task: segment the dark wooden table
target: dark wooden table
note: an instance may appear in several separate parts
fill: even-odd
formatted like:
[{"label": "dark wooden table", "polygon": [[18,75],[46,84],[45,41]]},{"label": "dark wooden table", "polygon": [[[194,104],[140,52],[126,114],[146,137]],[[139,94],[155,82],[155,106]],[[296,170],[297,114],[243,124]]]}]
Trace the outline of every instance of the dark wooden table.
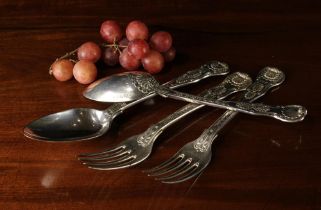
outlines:
[{"label": "dark wooden table", "polygon": [[[321,209],[321,111],[320,88],[321,78],[321,1],[259,1],[253,0],[235,1],[180,1],[176,0],[166,1],[39,1],[16,1],[0,0],[0,198],[0,209],[178,209],[317,209]],[[72,81],[61,83],[48,76],[48,67],[55,58],[89,40],[99,42],[99,24],[106,19],[116,19],[124,25],[130,20],[141,19],[149,25],[152,31],[161,29],[170,31],[174,37],[174,44],[178,51],[178,58],[156,77],[163,82],[168,80],[213,59],[224,61],[230,65],[232,72],[239,71],[247,72],[254,78],[259,70],[267,65],[277,67],[284,71],[287,78],[284,84],[276,91],[267,95],[262,101],[269,104],[301,104],[307,107],[308,115],[302,123],[288,124],[271,119],[240,115],[229,125],[214,146],[215,154],[211,163],[200,177],[184,183],[173,185],[161,184],[141,172],[167,159],[186,143],[193,140],[224,111],[205,108],[193,114],[168,129],[160,138],[150,158],[136,167],[114,171],[99,171],[86,168],[75,158],[79,153],[99,151],[120,142],[130,136],[143,131],[151,125],[186,103],[167,99],[155,98],[154,105],[142,104],[131,109],[116,119],[110,131],[99,139],[82,142],[62,143],[49,143],[31,140],[23,137],[22,128],[29,122],[44,115],[75,107],[92,107],[102,109],[110,105],[92,102],[82,97],[84,86]],[[223,77],[209,79],[181,90],[195,94],[222,81]],[[100,68],[100,77],[118,72],[122,68]]]}]

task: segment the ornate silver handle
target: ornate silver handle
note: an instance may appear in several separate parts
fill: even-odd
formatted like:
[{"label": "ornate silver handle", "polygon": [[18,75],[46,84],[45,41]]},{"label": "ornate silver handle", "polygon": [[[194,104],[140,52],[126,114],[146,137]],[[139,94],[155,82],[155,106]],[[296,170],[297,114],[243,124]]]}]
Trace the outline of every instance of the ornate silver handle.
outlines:
[{"label": "ornate silver handle", "polygon": [[[216,61],[211,61],[196,69],[188,71],[182,75],[177,78],[163,84],[164,87],[172,89],[185,86],[194,83],[196,83],[203,79],[214,76],[225,75],[229,73],[229,68],[227,64],[222,62]],[[115,117],[122,112],[128,108],[133,106],[141,102],[153,97],[158,94],[154,93],[156,92],[153,92],[146,94],[146,96],[132,102],[126,103],[125,102],[121,103],[115,103],[108,107],[105,111],[108,114]]]},{"label": "ornate silver handle", "polygon": [[[299,105],[277,106],[272,106],[268,105],[251,103],[247,102],[224,101],[220,100],[213,100],[207,99],[203,97],[191,95],[189,94],[171,90],[163,86],[159,86],[156,91],[159,94],[163,96],[194,103],[202,104],[219,108],[222,108],[240,112],[253,115],[266,116],[270,117],[286,122],[295,122],[302,121],[306,115],[308,111],[304,107]],[[279,81],[280,79],[284,79],[284,74],[276,68],[267,67],[258,77],[264,77],[267,81]]]},{"label": "ornate silver handle", "polygon": [[[278,70],[270,67],[267,67],[260,71],[259,75],[254,83],[247,88],[240,98],[240,101],[245,102],[252,102],[266,94],[270,89],[281,84],[285,78],[284,73],[279,70],[279,75],[278,79],[271,80],[270,78],[265,76],[269,71],[271,69]],[[194,142],[194,148],[199,152],[204,152],[208,151],[211,147],[212,142],[215,140],[218,134],[226,124],[230,122],[237,114],[239,112],[228,110],[219,118],[207,129],[203,131],[202,135]]]},{"label": "ornate silver handle", "polygon": [[[162,120],[155,124],[151,126],[143,133],[139,137],[137,141],[142,146],[146,146],[153,142],[165,129],[179,120],[191,113],[205,106],[205,105],[194,104],[192,103],[183,107],[172,114],[166,117]],[[236,92],[241,91],[248,87],[252,82],[251,78],[246,74],[237,72],[228,76],[227,76],[223,82],[215,87],[201,93],[200,96],[210,99],[224,98],[231,94]]]},{"label": "ornate silver handle", "polygon": [[194,70],[191,70],[180,76],[179,77],[164,84],[163,85],[172,89],[179,87],[185,86],[189,84],[195,83],[201,80],[209,77],[221,75],[225,75],[229,73],[229,68],[227,64],[222,62],[216,61],[211,61],[207,63]]}]

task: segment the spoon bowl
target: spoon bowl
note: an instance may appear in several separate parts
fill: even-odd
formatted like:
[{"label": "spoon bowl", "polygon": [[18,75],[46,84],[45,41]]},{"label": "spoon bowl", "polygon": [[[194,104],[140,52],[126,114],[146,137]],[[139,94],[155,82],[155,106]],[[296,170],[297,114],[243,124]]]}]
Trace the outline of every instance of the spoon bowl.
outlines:
[{"label": "spoon bowl", "polygon": [[[118,74],[103,78],[91,84],[85,91],[83,95],[87,98],[94,101],[115,102],[125,102],[132,101],[145,96],[146,94],[140,91],[136,88],[132,86],[132,81],[130,77],[125,73]],[[132,71],[131,74],[140,76],[141,72]]]},{"label": "spoon bowl", "polygon": [[38,140],[63,141],[67,141],[86,140],[99,137],[104,134],[106,130],[108,130],[110,126],[110,122],[109,115],[103,111],[94,109],[84,108],[78,108],[74,109],[71,109],[53,114],[43,117],[28,124],[24,129],[24,134],[26,137]]}]

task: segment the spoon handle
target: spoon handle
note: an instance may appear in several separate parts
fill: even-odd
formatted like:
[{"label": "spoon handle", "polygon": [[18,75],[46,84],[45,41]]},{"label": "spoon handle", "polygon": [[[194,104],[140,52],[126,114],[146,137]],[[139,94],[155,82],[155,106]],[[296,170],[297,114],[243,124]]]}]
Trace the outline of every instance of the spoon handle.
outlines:
[{"label": "spoon handle", "polygon": [[[188,71],[182,75],[174,79],[167,82],[162,85],[163,86],[167,88],[173,89],[185,86],[191,84],[196,83],[206,78],[214,76],[225,75],[229,73],[229,68],[227,64],[222,62],[216,61],[211,61],[196,69]],[[156,92],[152,92],[147,94],[143,97],[131,102],[126,103],[126,102],[119,103],[115,103],[108,107],[105,111],[105,112],[111,116],[115,117],[124,111],[124,110],[153,97],[157,95]]]},{"label": "spoon handle", "polygon": [[163,86],[169,87],[169,88],[173,89],[191,84],[196,83],[206,78],[214,76],[225,75],[229,73],[229,68],[227,64],[222,62],[216,61],[211,61],[205,64],[204,64],[198,68],[193,70],[191,70],[182,75],[177,78],[163,84]]},{"label": "spoon handle", "polygon": [[[264,116],[270,117],[286,122],[298,122],[303,120],[307,113],[307,109],[302,106],[298,105],[276,106],[271,106],[269,105],[245,102],[227,101],[206,99],[206,98],[189,94],[176,91],[170,89],[163,86],[158,86],[157,90],[156,90],[158,94],[164,97],[168,97],[189,102],[194,103],[202,104],[219,108],[227,109],[253,115]],[[282,72],[274,68],[267,68],[265,72],[259,76],[265,77],[268,80],[279,80],[281,75],[285,75],[279,73]]]}]

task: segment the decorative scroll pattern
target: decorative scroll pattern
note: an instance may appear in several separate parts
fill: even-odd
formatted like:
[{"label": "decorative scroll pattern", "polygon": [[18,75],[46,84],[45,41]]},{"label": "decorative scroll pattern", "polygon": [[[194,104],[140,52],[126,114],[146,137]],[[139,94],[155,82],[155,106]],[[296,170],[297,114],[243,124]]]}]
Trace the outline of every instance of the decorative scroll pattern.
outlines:
[{"label": "decorative scroll pattern", "polygon": [[221,96],[228,92],[227,88],[222,84],[220,85],[219,85],[205,92],[200,95],[201,96],[208,99],[215,99],[218,97],[216,96]]},{"label": "decorative scroll pattern", "polygon": [[[228,102],[222,101],[212,100],[202,97],[174,91],[167,88],[159,85],[157,81],[151,76],[147,74],[129,74],[132,81],[138,90],[145,94],[150,92],[156,90],[158,94],[168,97],[170,95],[175,98],[182,99],[194,103],[199,103],[204,102],[205,104],[210,105],[214,103],[219,106],[234,109],[232,108],[237,108],[241,111],[252,114],[256,115],[260,115],[269,116],[280,120],[287,121],[297,121],[304,118],[305,114],[302,118],[302,113],[297,112],[293,112],[293,109],[287,111],[285,106],[284,111],[276,108],[271,109],[272,107],[267,105],[261,104],[253,104],[246,102],[251,101],[257,98],[266,92],[270,88],[279,84],[284,80],[284,74],[277,69],[268,67],[261,71],[258,78],[262,84],[262,85],[257,85],[252,87],[251,91],[256,93],[254,94],[248,94],[244,96],[246,100],[243,100],[243,102]],[[265,90],[263,87],[264,83],[266,85]],[[303,106],[301,110],[306,110]],[[289,113],[292,115],[285,115]]]},{"label": "decorative scroll pattern", "polygon": [[161,130],[158,128],[161,128],[157,125],[152,125],[152,126],[148,128],[145,132],[140,135],[137,140],[138,145],[143,146],[141,147],[146,147],[151,144],[158,135]]},{"label": "decorative scroll pattern", "polygon": [[289,122],[295,122],[302,121],[305,117],[307,113],[307,111],[305,107],[298,105],[289,105],[287,106],[279,106],[272,108],[274,109],[278,109],[279,111],[279,113],[277,115],[278,118]]},{"label": "decorative scroll pattern", "polygon": [[239,72],[237,72],[235,73],[230,75],[226,78],[228,79],[227,82],[232,85],[240,88],[243,89],[247,87],[251,84],[252,80],[248,74]]},{"label": "decorative scroll pattern", "polygon": [[239,108],[240,108],[247,111],[262,112],[266,112],[270,111],[270,106],[262,104],[254,104],[242,102],[238,102],[237,104],[236,102],[236,107]]},{"label": "decorative scroll pattern", "polygon": [[222,83],[215,87],[210,89],[204,93],[199,96],[201,96],[208,99],[216,99],[218,95],[219,96],[235,92],[235,91],[239,91],[243,90],[250,85],[252,80],[251,79],[248,75],[244,73],[237,72],[230,75],[228,75]]},{"label": "decorative scroll pattern", "polygon": [[[194,149],[198,152],[207,152],[211,146],[213,141],[216,137],[218,133],[224,126],[228,121],[232,119],[232,114],[235,112],[231,111],[227,111],[213,124],[206,130],[203,133],[198,139],[194,141],[193,145]],[[246,91],[241,100],[245,102],[246,101],[252,101],[265,93],[268,89],[272,87],[271,82],[266,80],[261,76],[262,77],[258,77],[256,81],[251,86],[246,89]],[[255,108],[261,111],[267,109],[264,104],[259,107],[251,105],[253,104],[243,103],[242,102],[238,104],[239,108],[241,108],[246,109],[246,110]],[[234,79],[234,81],[239,81],[235,79]]]},{"label": "decorative scroll pattern", "polygon": [[[278,118],[288,122],[294,122],[303,120],[308,111],[305,108],[299,105],[279,106],[269,106],[262,104],[258,104],[244,103],[247,102],[251,102],[262,96],[271,88],[283,82],[284,80],[284,74],[280,71],[276,69],[272,69],[268,67],[262,70],[260,75],[257,79],[254,84],[249,87],[241,100],[244,102],[235,103],[236,107],[242,108],[242,109],[250,111],[265,112],[268,114],[274,115],[276,114]],[[209,150],[211,146],[213,141],[216,137],[219,131],[234,117],[236,112],[232,111],[227,111],[209,128],[203,132],[203,133],[198,139],[194,141],[193,145],[194,149],[198,152],[205,152]]]},{"label": "decorative scroll pattern", "polygon": [[216,75],[220,75],[225,74],[229,72],[229,68],[227,64],[217,61],[213,61],[203,65],[197,69],[186,72],[185,74],[179,77],[175,80],[175,85],[183,84],[187,84],[195,82],[207,77]]},{"label": "decorative scroll pattern", "polygon": [[281,71],[275,68],[270,67],[266,67],[260,71],[258,76],[255,82],[248,88],[246,93],[244,94],[243,99],[247,101],[252,101],[263,95],[270,89],[275,86],[280,84],[284,81],[285,77],[284,73]]},{"label": "decorative scroll pattern", "polygon": [[212,143],[212,142],[216,137],[217,135],[215,131],[215,127],[214,129],[210,128],[210,129],[205,130],[201,136],[195,141],[194,141],[193,145],[194,149],[198,152],[207,152]]},{"label": "decorative scroll pattern", "polygon": [[[234,109],[238,109],[243,112],[255,115],[267,116],[278,119],[282,121],[291,122],[295,122],[303,120],[306,112],[304,106],[300,109],[304,111],[296,111],[292,108],[288,106],[283,107],[283,109],[279,109],[281,108],[276,106],[271,106],[263,104],[253,104],[249,102],[237,102],[231,101],[213,100],[206,98],[179,92],[174,92],[176,91],[160,88],[157,93],[167,96],[170,95],[173,97],[183,99],[192,103],[198,103],[215,106],[215,104],[219,106]],[[255,99],[262,95],[257,93]]]},{"label": "decorative scroll pattern", "polygon": [[153,77],[148,74],[141,73],[139,74],[128,74],[129,77],[131,81],[137,89],[141,92],[145,94],[147,94],[155,90],[156,87],[160,86],[158,82]]},{"label": "decorative scroll pattern", "polygon": [[283,81],[284,81],[285,77],[284,73],[278,69],[273,67],[266,67],[262,70],[261,70],[258,76],[259,77],[261,77],[266,80],[270,82],[279,84],[280,83]]},{"label": "decorative scroll pattern", "polygon": [[[183,75],[179,77],[175,80],[174,84],[177,85],[189,84],[200,80],[210,76],[219,75],[225,74],[229,72],[228,65],[224,63],[216,61],[213,61],[203,65],[199,68],[195,70],[192,70],[187,72]],[[155,87],[159,86],[159,83],[151,76],[150,75],[141,73],[142,74],[129,74],[131,81],[137,89],[141,92],[145,94],[149,93],[155,90]]]}]

